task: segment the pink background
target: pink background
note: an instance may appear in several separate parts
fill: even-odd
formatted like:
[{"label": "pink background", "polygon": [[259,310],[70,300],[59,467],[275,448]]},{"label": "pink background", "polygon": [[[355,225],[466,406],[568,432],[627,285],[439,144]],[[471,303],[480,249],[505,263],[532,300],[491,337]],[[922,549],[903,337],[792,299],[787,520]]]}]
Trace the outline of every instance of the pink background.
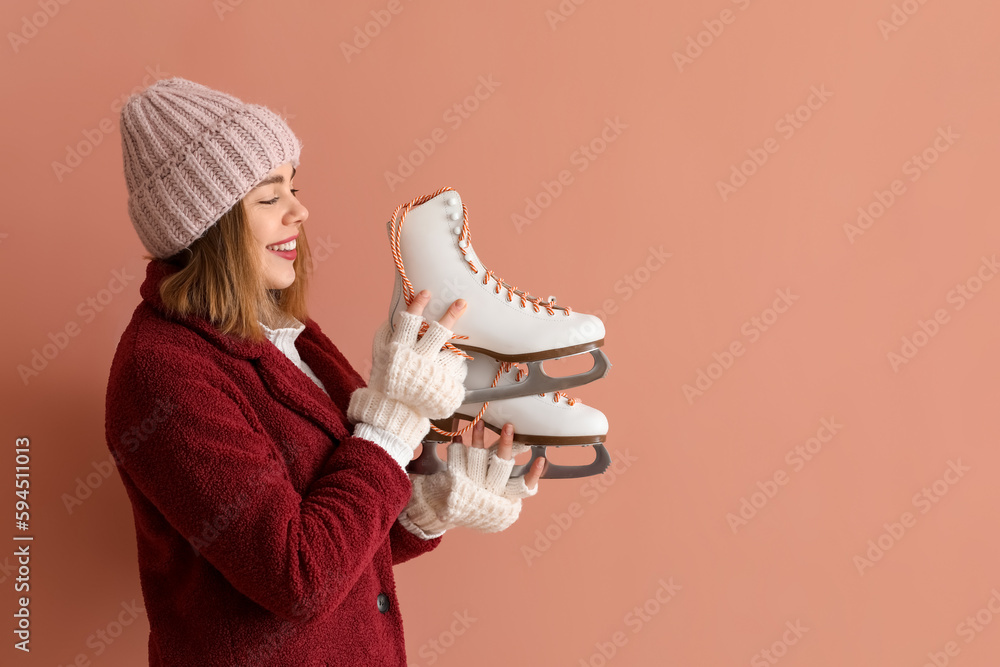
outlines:
[{"label": "pink background", "polygon": [[[71,2],[11,0],[3,3],[3,193],[0,254],[4,283],[2,494],[0,577],[4,664],[69,665],[81,654],[98,666],[145,664],[148,623],[141,613],[108,645],[94,639],[97,630],[115,631],[122,605],[141,601],[131,508],[116,472],[105,480],[104,391],[116,342],[138,302],[144,252],[127,218],[117,114],[122,98],[158,77],[183,76],[283,113],[305,145],[296,184],[307,207],[312,248],[327,246],[310,294],[313,315],[356,366],[367,372],[371,336],[386,312],[393,275],[384,224],[396,205],[450,184],[468,204],[475,248],[490,269],[520,287],[606,319],[610,376],[569,393],[607,413],[618,472],[581,480],[546,480],[512,528],[493,536],[455,530],[435,553],[396,569],[411,665],[734,665],[873,666],[941,664],[984,667],[1000,661],[1000,620],[988,605],[1000,583],[997,505],[1000,288],[990,261],[1000,249],[996,179],[1000,6],[984,2],[585,2],[263,2]],[[32,653],[12,650],[14,438],[31,437]],[[69,326],[75,334],[41,372],[23,381],[17,369]],[[385,179],[439,127],[445,138],[398,184]],[[90,474],[96,488],[69,512],[64,502]],[[547,199],[546,191],[565,169],[563,191]],[[342,45],[356,39],[365,47],[345,56]],[[856,232],[859,206],[874,213]],[[703,393],[685,395],[703,371]],[[512,215],[537,216],[519,227]]]}]

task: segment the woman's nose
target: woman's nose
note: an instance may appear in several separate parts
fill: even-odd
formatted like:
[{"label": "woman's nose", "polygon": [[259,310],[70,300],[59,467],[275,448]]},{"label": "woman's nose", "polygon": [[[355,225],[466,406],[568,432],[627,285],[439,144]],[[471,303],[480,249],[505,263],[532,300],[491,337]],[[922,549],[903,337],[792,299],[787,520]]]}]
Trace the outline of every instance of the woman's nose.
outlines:
[{"label": "woman's nose", "polygon": [[309,215],[308,209],[303,205],[300,202],[294,210],[290,213],[293,223],[304,223],[307,219]]}]

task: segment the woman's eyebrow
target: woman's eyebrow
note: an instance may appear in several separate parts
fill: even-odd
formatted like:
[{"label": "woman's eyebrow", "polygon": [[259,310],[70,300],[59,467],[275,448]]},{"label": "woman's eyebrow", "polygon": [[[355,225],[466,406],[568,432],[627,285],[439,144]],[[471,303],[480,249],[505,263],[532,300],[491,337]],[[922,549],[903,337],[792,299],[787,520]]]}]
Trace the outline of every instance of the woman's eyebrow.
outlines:
[{"label": "woman's eyebrow", "polygon": [[[255,186],[254,185],[255,189],[263,186],[275,183],[283,183],[284,179],[283,175],[277,174],[278,175],[273,175],[266,178],[260,182]],[[293,170],[291,178],[294,178],[296,170],[293,166]]]}]

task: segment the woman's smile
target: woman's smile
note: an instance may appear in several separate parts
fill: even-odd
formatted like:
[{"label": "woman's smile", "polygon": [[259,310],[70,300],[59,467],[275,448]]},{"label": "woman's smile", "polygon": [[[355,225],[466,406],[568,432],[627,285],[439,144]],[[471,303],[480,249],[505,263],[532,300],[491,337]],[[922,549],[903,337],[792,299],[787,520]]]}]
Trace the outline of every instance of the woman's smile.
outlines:
[{"label": "woman's smile", "polygon": [[285,259],[294,261],[297,255],[296,249],[297,241],[296,242],[297,236],[284,240],[278,243],[266,246],[266,249],[270,251],[274,254]]}]

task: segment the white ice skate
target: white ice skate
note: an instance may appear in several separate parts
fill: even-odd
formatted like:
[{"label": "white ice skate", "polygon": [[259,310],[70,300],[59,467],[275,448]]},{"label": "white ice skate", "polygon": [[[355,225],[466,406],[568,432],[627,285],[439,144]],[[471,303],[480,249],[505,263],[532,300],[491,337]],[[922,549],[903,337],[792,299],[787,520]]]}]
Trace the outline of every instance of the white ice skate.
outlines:
[{"label": "white ice skate", "polygon": [[[564,466],[548,463],[544,478],[571,478],[600,474],[611,462],[603,443],[609,426],[603,413],[559,392],[606,377],[611,364],[602,350],[605,332],[601,319],[555,304],[555,296],[542,300],[506,283],[485,266],[472,248],[468,211],[457,192],[447,187],[399,206],[386,226],[397,271],[388,320],[394,324],[396,313],[408,307],[418,290],[428,289],[433,297],[422,313],[428,322],[439,320],[453,301],[461,297],[469,303],[468,314],[457,321],[450,349],[469,358],[465,403],[453,417],[433,424],[420,457],[410,463],[406,470],[419,474],[433,474],[446,466],[436,454],[435,444],[453,435],[458,418],[471,420],[464,433],[480,418],[495,432],[508,422],[514,424],[516,451],[530,445],[533,454],[527,465],[515,467],[514,476],[523,475],[548,446],[586,445],[595,447],[595,461],[584,466]],[[592,369],[573,375],[552,377],[543,371],[543,361],[585,353],[594,357]],[[526,365],[527,371],[513,366],[514,362]]]},{"label": "white ice skate", "polygon": [[[434,429],[425,437],[423,454],[408,466],[408,471],[420,474],[431,474],[445,469],[446,465],[437,455],[435,443],[450,440],[439,433],[454,431],[460,419],[472,422],[482,418],[487,428],[499,434],[503,424],[510,423],[514,426],[514,444],[530,445],[532,456],[526,464],[514,467],[511,475],[517,477],[527,472],[535,459],[545,455],[545,447],[580,446],[591,446],[595,448],[594,462],[580,466],[558,465],[549,461],[543,478],[575,478],[603,473],[610,464],[610,457],[603,445],[608,431],[608,422],[604,413],[558,391],[480,403],[465,402],[451,419],[437,421]],[[468,362],[467,383],[485,387],[495,382],[496,386],[506,386],[527,381],[523,370],[507,362],[498,362],[485,354],[477,353]]]},{"label": "white ice skate", "polygon": [[[550,392],[577,386],[605,377],[610,367],[609,359],[599,348],[604,343],[605,327],[597,316],[573,312],[569,307],[555,305],[555,297],[542,300],[506,283],[483,264],[472,247],[467,210],[456,190],[446,187],[427,195],[397,207],[387,226],[397,271],[395,287],[389,311],[389,321],[393,324],[396,311],[407,308],[418,290],[428,289],[433,297],[422,313],[428,322],[439,320],[454,300],[462,297],[468,304],[468,315],[459,319],[454,328],[456,349],[484,353],[499,361],[525,363],[529,371],[525,382],[494,387],[466,384],[468,402],[480,402]],[[590,370],[574,375],[553,377],[543,372],[542,361],[585,353],[592,354],[595,363]]]}]

